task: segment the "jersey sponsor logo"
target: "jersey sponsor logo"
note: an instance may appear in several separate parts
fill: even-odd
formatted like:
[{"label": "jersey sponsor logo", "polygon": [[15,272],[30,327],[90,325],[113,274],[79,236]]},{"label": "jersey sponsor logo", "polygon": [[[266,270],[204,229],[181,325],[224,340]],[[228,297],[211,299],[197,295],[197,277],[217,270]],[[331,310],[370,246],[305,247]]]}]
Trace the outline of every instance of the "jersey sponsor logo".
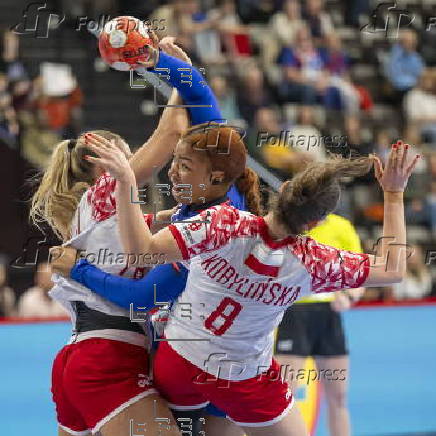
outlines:
[{"label": "jersey sponsor logo", "polygon": [[289,388],[286,393],[285,396],[286,400],[289,400],[291,398],[292,394],[291,389]]},{"label": "jersey sponsor logo", "polygon": [[151,386],[152,384],[152,382],[149,376],[144,374],[138,374],[138,378],[139,378],[138,382],[138,386],[142,388],[146,387],[147,386]]}]

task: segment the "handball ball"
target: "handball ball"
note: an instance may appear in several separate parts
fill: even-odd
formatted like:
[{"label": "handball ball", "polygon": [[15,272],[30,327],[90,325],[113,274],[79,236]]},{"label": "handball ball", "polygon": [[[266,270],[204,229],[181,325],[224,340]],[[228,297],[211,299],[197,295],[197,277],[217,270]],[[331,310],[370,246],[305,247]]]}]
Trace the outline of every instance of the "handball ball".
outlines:
[{"label": "handball ball", "polygon": [[151,53],[150,47],[154,44],[150,37],[147,26],[140,20],[134,17],[128,16],[120,16],[106,23],[99,37],[99,49],[102,59],[111,67],[116,70],[123,71],[133,70],[142,66],[138,61],[143,62],[149,61]]}]

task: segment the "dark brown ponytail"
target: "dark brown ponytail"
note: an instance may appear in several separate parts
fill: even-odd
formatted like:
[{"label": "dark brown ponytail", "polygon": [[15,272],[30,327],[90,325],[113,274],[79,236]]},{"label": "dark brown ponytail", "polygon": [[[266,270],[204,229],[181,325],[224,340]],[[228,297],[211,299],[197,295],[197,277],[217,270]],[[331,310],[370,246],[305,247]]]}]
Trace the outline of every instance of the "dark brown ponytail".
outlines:
[{"label": "dark brown ponytail", "polygon": [[286,182],[277,198],[273,202],[272,209],[279,222],[287,228],[290,234],[301,234],[307,224],[321,220],[335,209],[339,201],[340,191],[339,178],[344,177],[354,177],[366,174],[372,166],[372,160],[369,156],[355,159],[334,158],[322,163],[311,163],[302,171],[296,174],[292,180]]}]

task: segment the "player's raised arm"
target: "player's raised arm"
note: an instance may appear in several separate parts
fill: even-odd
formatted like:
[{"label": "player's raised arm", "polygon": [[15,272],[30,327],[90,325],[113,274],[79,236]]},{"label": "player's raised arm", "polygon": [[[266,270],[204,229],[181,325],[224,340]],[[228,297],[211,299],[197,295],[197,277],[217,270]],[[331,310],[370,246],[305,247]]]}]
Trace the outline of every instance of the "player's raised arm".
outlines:
[{"label": "player's raised arm", "polygon": [[[174,43],[174,38],[166,37],[159,44],[161,51],[156,51],[155,59],[158,63],[151,71],[160,76],[166,77],[174,89],[167,106],[163,112],[157,128],[145,144],[136,151],[130,162],[139,186],[143,185],[151,176],[154,171],[159,170],[167,163],[171,156],[175,146],[181,135],[188,127],[188,111],[191,124],[195,125],[211,121],[219,122],[222,118],[216,98],[202,75],[196,68],[192,67],[190,59],[184,51]],[[188,109],[181,107],[174,107],[183,105]]]},{"label": "player's raised arm", "polygon": [[188,118],[185,108],[172,106],[180,106],[182,102],[177,90],[173,90],[171,97],[168,101],[168,105],[163,112],[157,127],[151,136],[133,155],[130,159],[130,164],[134,172],[139,187],[142,186],[152,177],[153,173],[161,170],[170,159],[177,143],[183,133],[188,127]]},{"label": "player's raised arm", "polygon": [[388,160],[384,168],[379,158],[375,156],[375,175],[384,193],[384,211],[383,234],[379,244],[380,248],[375,255],[370,255],[370,271],[364,286],[378,286],[402,282],[406,269],[407,250],[406,239],[406,228],[405,224],[403,194],[410,176],[420,156],[416,154],[409,161],[408,156],[409,145],[400,141],[392,145]]},{"label": "player's raised arm", "polygon": [[165,78],[171,85],[177,89],[184,102],[189,112],[192,125],[200,124],[211,121],[219,122],[222,118],[215,95],[203,76],[198,69],[191,65],[190,61],[186,54],[178,46],[171,42],[162,40],[162,46],[163,50],[159,52],[158,61],[155,67],[151,71]]}]

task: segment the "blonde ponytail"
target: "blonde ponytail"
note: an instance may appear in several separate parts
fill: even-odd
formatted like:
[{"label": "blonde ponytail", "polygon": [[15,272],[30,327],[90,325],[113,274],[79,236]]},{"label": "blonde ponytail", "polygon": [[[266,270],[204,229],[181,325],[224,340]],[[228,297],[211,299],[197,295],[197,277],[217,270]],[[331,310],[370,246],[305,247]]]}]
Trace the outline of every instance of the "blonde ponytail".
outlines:
[{"label": "blonde ponytail", "polygon": [[[30,219],[39,229],[42,222],[47,222],[57,236],[64,241],[68,240],[71,236],[70,232],[71,223],[78,205],[83,194],[95,182],[94,166],[85,159],[85,155],[94,155],[87,147],[83,138],[79,136],[79,140],[64,140],[55,147],[49,164],[31,201]],[[118,135],[105,130],[97,130],[93,132],[115,142],[127,155],[130,151],[126,142]]]},{"label": "blonde ponytail", "polygon": [[88,173],[80,180],[75,180],[73,166],[73,150],[69,150],[70,141],[66,140],[61,142],[56,146],[49,164],[43,176],[39,186],[32,199],[30,213],[30,219],[38,228],[43,221],[48,223],[56,235],[64,241],[70,238],[70,224],[81,197],[88,188],[92,182],[92,177],[91,164],[85,163],[89,169]]}]

